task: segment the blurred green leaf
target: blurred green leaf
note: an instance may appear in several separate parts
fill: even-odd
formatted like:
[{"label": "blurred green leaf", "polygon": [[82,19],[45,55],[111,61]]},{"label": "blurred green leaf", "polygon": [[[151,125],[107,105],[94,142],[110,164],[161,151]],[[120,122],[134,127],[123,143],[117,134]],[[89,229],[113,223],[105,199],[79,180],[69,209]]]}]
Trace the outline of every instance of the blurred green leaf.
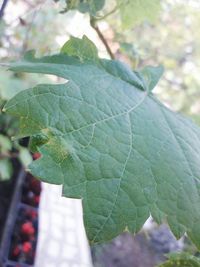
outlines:
[{"label": "blurred green leaf", "polygon": [[88,12],[92,14],[93,15],[97,14],[95,13],[99,11],[103,8],[103,7],[105,3],[105,0],[82,0],[84,1],[80,1],[80,3],[78,7],[79,11],[83,13]]},{"label": "blurred green leaf", "polygon": [[147,21],[154,22],[157,20],[159,12],[161,7],[160,4],[160,0],[117,0],[118,5],[119,5],[123,28],[130,28],[144,21]]},{"label": "blurred green leaf", "polygon": [[24,167],[27,167],[32,161],[32,157],[28,149],[24,147],[19,147],[19,158]]},{"label": "blurred green leaf", "polygon": [[5,71],[1,69],[0,76],[0,99],[4,100],[8,100],[11,98],[20,91],[25,89],[25,87],[21,80],[15,77],[14,76],[14,75],[9,72]]},{"label": "blurred green leaf", "polygon": [[149,91],[152,91],[155,86],[156,86],[164,72],[164,69],[162,65],[156,67],[150,66],[145,66],[140,72],[144,78],[145,80]]},{"label": "blurred green leaf", "polygon": [[158,266],[161,267],[200,267],[200,259],[187,253],[178,253],[174,254],[170,254],[168,255],[169,259],[164,263]]},{"label": "blurred green leaf", "polygon": [[12,165],[9,159],[1,159],[0,162],[0,181],[10,180],[9,179],[11,178],[13,171]]},{"label": "blurred green leaf", "polygon": [[[62,13],[66,12],[72,9],[78,9],[81,13],[85,13],[87,12],[91,14],[92,15],[94,15],[104,7],[105,1],[106,0],[66,0],[67,7],[60,13]],[[57,0],[56,2],[58,2]]]},{"label": "blurred green leaf", "polygon": [[4,153],[12,149],[12,145],[11,140],[7,137],[1,134],[0,135],[0,153]]}]

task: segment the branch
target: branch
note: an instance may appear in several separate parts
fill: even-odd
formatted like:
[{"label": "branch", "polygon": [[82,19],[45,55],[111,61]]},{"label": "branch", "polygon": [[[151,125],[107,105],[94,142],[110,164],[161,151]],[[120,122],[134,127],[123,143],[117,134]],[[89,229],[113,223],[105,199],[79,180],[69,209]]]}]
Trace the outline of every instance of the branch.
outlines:
[{"label": "branch", "polygon": [[18,158],[19,157],[19,153],[11,152],[6,152],[8,153],[4,152],[6,153],[0,153],[0,159],[11,158]]},{"label": "branch", "polygon": [[115,57],[110,47],[107,42],[107,41],[97,25],[96,26],[95,19],[91,18],[90,22],[91,26],[97,33],[100,39],[103,43],[107,51],[111,58],[111,59],[115,59]]},{"label": "branch", "polygon": [[95,17],[96,22],[97,21],[106,19],[106,18],[114,13],[118,10],[121,5],[116,5],[115,8],[114,7],[111,11],[104,15],[100,17]]},{"label": "branch", "polygon": [[9,0],[4,0],[1,7],[0,12],[0,18],[1,20],[4,14],[4,11]]},{"label": "branch", "polygon": [[36,18],[36,15],[37,17],[39,11],[40,11],[42,7],[45,3],[47,0],[44,1],[38,4],[38,6],[36,6],[36,9],[34,9],[31,20],[26,30],[25,37],[23,43],[22,52],[23,54],[25,50],[26,51],[28,46],[29,36],[32,29],[32,27]]}]

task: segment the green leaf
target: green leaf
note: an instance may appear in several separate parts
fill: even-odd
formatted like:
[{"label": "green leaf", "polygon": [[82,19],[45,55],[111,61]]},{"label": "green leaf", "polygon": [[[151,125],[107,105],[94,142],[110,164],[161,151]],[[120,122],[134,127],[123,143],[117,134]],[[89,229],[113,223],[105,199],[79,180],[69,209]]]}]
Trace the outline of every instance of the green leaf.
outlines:
[{"label": "green leaf", "polygon": [[12,145],[11,140],[7,137],[1,134],[0,135],[0,153],[5,153],[12,149]]},{"label": "green leaf", "polygon": [[34,153],[37,152],[38,152],[38,147],[39,147],[47,142],[48,140],[45,135],[41,134],[38,134],[31,136],[29,143],[29,147],[30,151]]},{"label": "green leaf", "polygon": [[2,70],[1,69],[0,78],[0,99],[4,100],[8,100],[14,96],[17,93],[24,89],[25,89],[20,80],[10,75],[10,73],[6,72]]},{"label": "green leaf", "polygon": [[[0,101],[6,101],[10,99],[16,94],[23,90],[24,90],[29,86],[33,84],[36,84],[36,82],[45,82],[49,81],[47,77],[42,77],[44,78],[39,77],[39,75],[29,75],[29,79],[26,79],[26,77],[18,77],[12,73],[5,71],[0,65]],[[27,61],[30,56],[31,59],[34,55],[34,52],[33,50],[26,52]]]},{"label": "green leaf", "polygon": [[136,24],[140,24],[141,22],[146,21],[154,22],[157,20],[160,10],[161,6],[160,4],[160,0],[125,0],[117,0],[117,2],[120,8],[120,12],[122,21],[122,26],[125,28],[130,28],[136,25]]},{"label": "green leaf", "polygon": [[20,62],[10,64],[10,70],[19,71],[53,74],[68,80],[65,84],[50,85],[44,84],[21,92],[9,101],[4,108],[7,112],[20,118],[21,129],[18,136],[34,136],[40,134],[45,137],[45,143],[37,147],[42,156],[39,160],[34,161],[29,167],[32,173],[43,181],[55,184],[63,184],[63,196],[82,199],[85,226],[88,238],[92,242],[101,242],[112,239],[123,231],[128,230],[133,233],[138,232],[151,214],[158,223],[166,220],[177,238],[181,237],[186,232],[196,245],[200,248],[200,155],[200,129],[194,123],[178,114],[172,112],[159,102],[152,93],[146,90],[145,78],[133,72],[125,65],[115,61],[104,60],[94,61],[88,60],[81,61],[76,57],[61,54],[39,59],[33,58],[26,59]]},{"label": "green leaf", "polygon": [[82,61],[91,59],[92,60],[97,60],[98,58],[98,52],[96,46],[84,35],[82,39],[77,38],[75,37],[71,37],[69,41],[66,42],[61,49],[61,53],[68,54],[66,55],[72,56],[76,56]]},{"label": "green leaf", "polygon": [[152,91],[159,81],[164,72],[164,69],[162,65],[156,67],[148,66],[144,67],[141,71],[141,73],[143,76],[145,80],[149,91]]},{"label": "green leaf", "polygon": [[177,253],[175,254],[171,254],[169,255],[169,259],[164,263],[158,266],[161,267],[200,267],[200,259],[187,253]]},{"label": "green leaf", "polygon": [[128,66],[123,63],[119,61],[111,60],[103,60],[103,58],[100,62],[101,66],[110,74],[114,76],[119,79],[119,78],[126,82],[130,83],[132,85],[137,87],[138,89],[147,91],[147,85],[144,79],[140,73],[132,71]]},{"label": "green leaf", "polygon": [[0,162],[0,181],[5,181],[10,179],[12,175],[13,172],[12,165],[9,159],[1,159]]},{"label": "green leaf", "polygon": [[62,13],[66,12],[70,10],[77,9],[81,12],[83,13],[87,13],[87,12],[91,14],[92,15],[94,15],[103,8],[105,4],[105,0],[66,0],[67,7],[66,7]]},{"label": "green leaf", "polygon": [[83,1],[80,1],[80,3],[78,7],[78,10],[83,13],[89,12],[90,14],[94,15],[103,8],[105,4],[105,0],[87,0]]}]

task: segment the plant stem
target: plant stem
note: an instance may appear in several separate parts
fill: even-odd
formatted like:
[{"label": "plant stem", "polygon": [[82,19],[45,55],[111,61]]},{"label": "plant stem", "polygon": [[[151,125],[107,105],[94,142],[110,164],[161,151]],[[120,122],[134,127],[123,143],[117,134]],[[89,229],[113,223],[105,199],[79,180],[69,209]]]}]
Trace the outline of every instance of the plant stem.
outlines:
[{"label": "plant stem", "polygon": [[15,152],[17,153],[13,152],[6,152],[8,153],[4,152],[6,153],[1,153],[0,155],[0,159],[11,158],[17,158],[19,155],[19,153]]},{"label": "plant stem", "polygon": [[93,18],[91,18],[90,23],[92,27],[97,33],[100,39],[103,43],[107,51],[111,58],[111,59],[115,59],[115,57],[109,45],[108,44],[108,43],[104,36],[97,25],[96,24],[96,20]]},{"label": "plant stem", "polygon": [[0,19],[2,19],[4,12],[4,11],[9,0],[4,0],[0,9]]},{"label": "plant stem", "polygon": [[106,18],[114,13],[119,9],[120,5],[116,5],[115,8],[106,14],[100,17],[96,17],[95,20],[97,21],[106,19]]}]

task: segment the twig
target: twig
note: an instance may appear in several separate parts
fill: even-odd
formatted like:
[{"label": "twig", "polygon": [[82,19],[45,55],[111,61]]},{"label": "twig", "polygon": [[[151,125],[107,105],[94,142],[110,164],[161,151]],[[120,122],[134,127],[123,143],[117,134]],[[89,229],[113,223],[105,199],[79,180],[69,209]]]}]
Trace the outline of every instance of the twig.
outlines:
[{"label": "twig", "polygon": [[100,39],[103,43],[107,51],[111,58],[111,59],[115,59],[115,57],[110,47],[107,42],[107,41],[97,25],[96,24],[95,22],[97,21],[93,18],[91,18],[90,23],[92,27],[97,33]]},{"label": "twig", "polygon": [[17,158],[19,155],[19,153],[11,152],[7,153],[1,153],[0,155],[0,159],[11,158]]},{"label": "twig", "polygon": [[22,53],[27,50],[29,37],[30,33],[32,29],[32,27],[37,16],[39,11],[40,11],[42,7],[46,2],[48,0],[45,0],[45,2],[44,0],[42,4],[42,1],[33,12],[32,18],[26,30],[25,37],[23,43],[22,49]]},{"label": "twig", "polygon": [[36,9],[33,14],[30,24],[27,26],[24,39],[22,49],[22,54],[27,50],[29,37],[30,33],[31,30],[35,19],[37,13],[37,9]]},{"label": "twig", "polygon": [[[31,8],[24,12],[18,16],[16,17],[8,23],[6,24],[9,26],[10,26],[16,22],[17,22],[17,24],[20,22],[19,19],[22,18],[26,17],[32,13],[37,9],[38,9],[38,5],[40,5],[44,3],[44,1],[40,1],[42,2],[39,2]],[[45,1],[46,3],[46,0]]]},{"label": "twig", "polygon": [[114,13],[118,10],[123,6],[125,5],[126,6],[129,2],[130,0],[123,0],[117,4],[113,9],[106,14],[102,15],[104,16],[95,17],[96,22],[97,21],[106,19],[106,18]]},{"label": "twig", "polygon": [[1,20],[4,14],[4,11],[6,7],[6,5],[7,5],[9,0],[4,0],[0,9],[0,18]]},{"label": "twig", "polygon": [[95,17],[96,22],[97,21],[106,19],[106,18],[114,13],[118,10],[121,5],[116,5],[111,11],[104,15],[99,17]]}]

